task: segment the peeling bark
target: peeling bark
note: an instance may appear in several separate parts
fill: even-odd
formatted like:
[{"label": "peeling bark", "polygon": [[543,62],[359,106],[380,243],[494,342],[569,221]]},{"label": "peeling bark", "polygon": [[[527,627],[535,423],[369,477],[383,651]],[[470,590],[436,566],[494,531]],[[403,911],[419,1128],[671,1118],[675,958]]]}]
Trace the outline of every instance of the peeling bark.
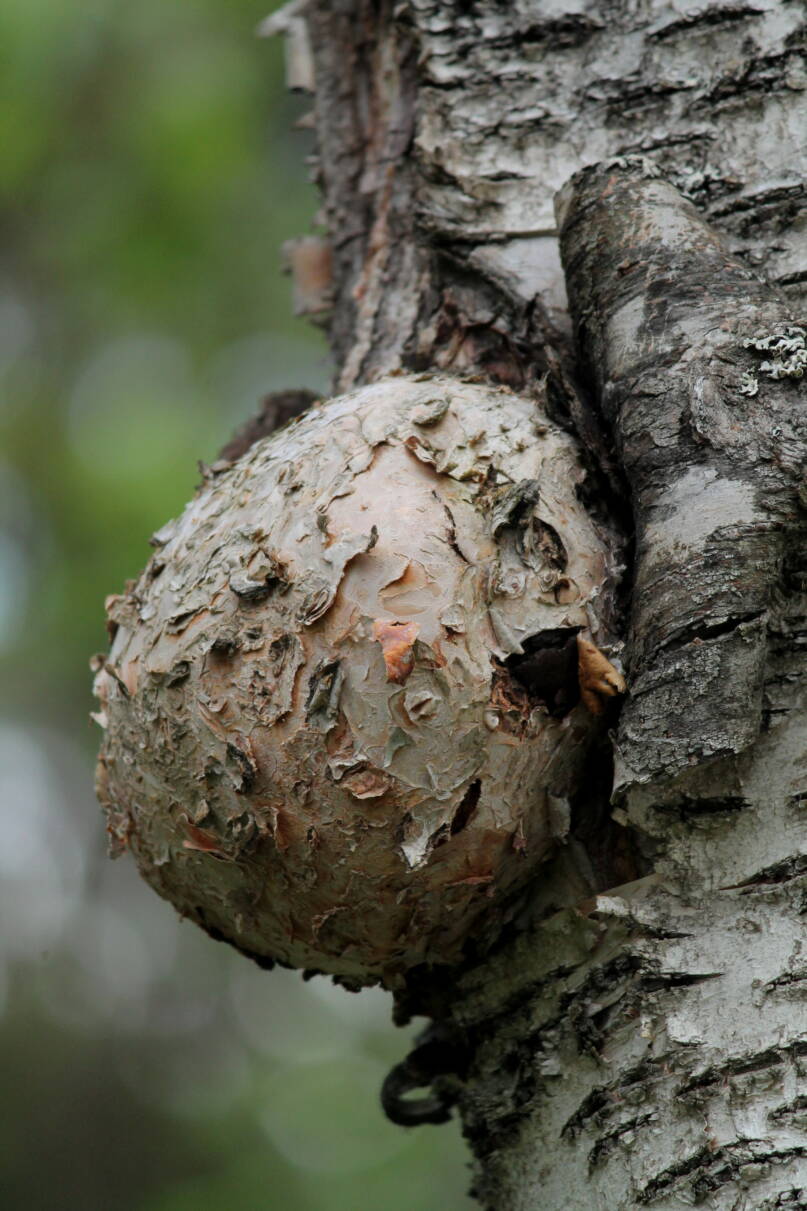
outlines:
[{"label": "peeling bark", "polygon": [[[480,372],[528,394],[543,381],[553,416],[577,435],[596,490],[587,504],[637,536],[627,647],[630,693],[616,736],[619,829],[609,824],[610,754],[592,758],[588,790],[572,806],[567,843],[544,872],[530,908],[487,963],[456,976],[413,972],[397,1015],[427,1008],[448,1034],[457,1077],[432,1064],[437,1115],[456,1096],[477,1162],[476,1193],[490,1209],[807,1206],[803,990],[805,649],[804,432],[798,417],[799,312],[805,285],[803,9],[785,0],[715,4],[466,2],[310,2],[306,8],[316,66],[315,104],[324,210],[335,249],[334,344],[344,384],[404,367]],[[571,322],[552,196],[582,165],[641,155],[663,171],[664,181],[623,166],[578,177],[561,202]],[[396,134],[406,151],[393,180],[381,170]],[[611,206],[601,198],[609,170],[615,181]],[[422,1063],[406,1080],[432,1080]],[[563,685],[561,648],[551,675]]]},{"label": "peeling bark", "polygon": [[392,0],[312,0],[305,7],[315,63],[318,176],[335,257],[336,301],[332,333],[342,388],[419,359],[446,370],[484,361],[523,379],[545,355],[542,346],[568,330],[565,287],[558,251],[553,195],[583,163],[628,154],[648,154],[728,238],[732,253],[796,299],[803,297],[805,277],[803,226],[805,91],[802,7],[782,0],[743,4],[709,4],[683,12],[663,2],[497,3],[493,0],[411,0],[393,5]]},{"label": "peeling bark", "polygon": [[[235,440],[236,461],[217,461],[183,516],[155,536],[156,554],[138,581],[108,603],[114,641],[96,679],[106,730],[97,783],[115,850],[130,849],[144,877],[183,914],[255,958],[332,973],[353,987],[379,980],[398,989],[413,965],[457,963],[472,945],[477,954],[518,911],[519,894],[568,830],[569,808],[599,731],[603,701],[625,689],[620,674],[597,648],[613,638],[616,571],[607,544],[575,494],[584,476],[572,441],[530,402],[506,390],[436,375],[400,375],[312,407],[266,441],[248,431]],[[539,678],[517,686],[506,663],[560,633],[572,638],[586,670],[581,693],[559,704]],[[287,395],[267,401],[261,422],[301,402]]]},{"label": "peeling bark", "polygon": [[793,315],[767,284],[751,276],[683,198],[646,165],[618,162],[584,170],[561,197],[562,239],[576,329],[630,481],[639,534],[628,660],[631,693],[619,727],[618,815],[652,856],[654,875],[544,922],[530,938],[540,955],[503,995],[504,972],[469,976],[454,1017],[476,1057],[465,1084],[465,1126],[482,1160],[480,1196],[490,1207],[771,1207],[804,1205],[807,1149],[802,1103],[807,1053],[803,1014],[805,732],[804,577],[792,574],[803,559],[805,527],[802,493],[807,437],[799,377],[770,377],[751,400],[740,392],[756,333],[793,331]]},{"label": "peeling bark", "polygon": [[[787,0],[701,4],[617,0],[297,0],[270,24],[290,35],[290,82],[314,95],[318,179],[332,258],[317,245],[315,286],[298,294],[321,319],[327,307],[340,391],[405,371],[471,376],[512,389],[515,407],[537,406],[567,434],[588,474],[578,493],[633,593],[623,604],[629,696],[611,743],[601,730],[575,793],[542,799],[545,826],[561,839],[485,960],[410,969],[397,992],[397,1019],[426,1011],[439,1027],[386,1087],[385,1102],[401,1122],[418,1118],[402,1095],[431,1084],[418,1121],[441,1121],[455,1102],[476,1159],[475,1194],[492,1211],[807,1207],[807,1042],[804,1029],[807,769],[804,756],[807,611],[805,431],[799,404],[804,358],[797,310],[805,292],[803,8]],[[574,631],[533,647],[490,613],[507,680],[492,679],[490,702],[513,722],[538,693],[550,720],[602,684]],[[514,566],[537,555],[552,570],[562,527],[527,525],[532,475],[522,475],[497,502],[491,530],[503,552],[497,583],[505,601]],[[375,637],[379,695],[406,691],[423,635],[381,628]],[[309,728],[329,734],[341,670],[323,653],[305,691]],[[248,735],[218,737],[234,796],[261,784],[261,766]],[[422,473],[448,471],[429,435],[444,415],[424,399],[405,451]],[[449,838],[480,824],[479,777],[471,767],[444,821]],[[283,561],[235,570],[229,590],[248,606],[283,578]],[[452,500],[444,503],[446,554],[460,573],[479,562]],[[220,862],[221,838],[203,817],[190,821],[184,843],[192,862]],[[105,687],[121,707],[138,693],[137,669],[126,659],[101,663]],[[197,615],[192,591],[166,622],[166,634],[186,635]],[[299,617],[303,637],[334,604],[325,589]],[[183,657],[163,669],[164,684],[181,687],[194,665]],[[129,596],[111,602],[111,627],[131,626]],[[553,196],[576,173],[560,198],[564,279]]]}]

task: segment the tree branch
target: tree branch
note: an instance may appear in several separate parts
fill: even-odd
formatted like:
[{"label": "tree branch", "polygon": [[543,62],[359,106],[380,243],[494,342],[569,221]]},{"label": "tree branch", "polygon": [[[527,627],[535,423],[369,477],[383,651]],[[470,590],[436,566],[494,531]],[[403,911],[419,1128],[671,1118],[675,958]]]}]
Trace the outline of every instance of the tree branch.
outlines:
[{"label": "tree branch", "polygon": [[631,490],[636,526],[636,560],[628,659],[631,691],[620,725],[618,783],[651,781],[712,758],[744,750],[760,732],[769,617],[780,580],[788,530],[797,522],[807,435],[798,407],[800,358],[765,373],[753,344],[804,346],[790,309],[765,282],[732,255],[691,204],[642,159],[597,164],[575,175],[558,197],[561,245],[578,348],[607,423],[611,425]]}]

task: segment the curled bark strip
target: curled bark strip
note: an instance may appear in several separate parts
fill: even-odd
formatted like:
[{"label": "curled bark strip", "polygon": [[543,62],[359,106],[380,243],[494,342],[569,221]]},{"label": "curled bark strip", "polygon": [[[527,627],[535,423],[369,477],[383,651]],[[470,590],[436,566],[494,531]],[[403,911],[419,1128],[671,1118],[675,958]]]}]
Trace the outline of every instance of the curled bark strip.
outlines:
[{"label": "curled bark strip", "polygon": [[766,336],[793,330],[795,319],[769,286],[729,253],[721,237],[704,222],[693,205],[642,159],[621,159],[588,167],[573,177],[558,196],[561,246],[577,342],[606,420],[611,425],[630,484],[636,527],[636,570],[628,660],[631,694],[621,720],[619,785],[654,780],[718,755],[746,749],[760,731],[768,613],[798,509],[798,493],[807,442],[796,377],[760,380],[757,394],[742,390],[755,366],[751,349]]},{"label": "curled bark strip", "polygon": [[387,673],[387,681],[404,684],[414,668],[414,645],[419,629],[417,623],[376,619],[373,626],[373,637],[381,644]]},{"label": "curled bark strip", "polygon": [[[427,1123],[437,1125],[447,1122],[452,1116],[452,1108],[457,1101],[467,1062],[467,1054],[450,1029],[438,1023],[433,1023],[419,1036],[418,1044],[405,1059],[393,1067],[384,1080],[381,1091],[382,1108],[390,1121],[401,1126],[419,1126]],[[408,1098],[408,1093],[427,1088],[429,1092],[418,1098]]]},{"label": "curled bark strip", "polygon": [[576,638],[578,657],[578,671],[581,698],[585,706],[592,714],[599,715],[605,711],[605,702],[610,698],[625,694],[626,684],[621,674],[595,645],[578,634]]}]

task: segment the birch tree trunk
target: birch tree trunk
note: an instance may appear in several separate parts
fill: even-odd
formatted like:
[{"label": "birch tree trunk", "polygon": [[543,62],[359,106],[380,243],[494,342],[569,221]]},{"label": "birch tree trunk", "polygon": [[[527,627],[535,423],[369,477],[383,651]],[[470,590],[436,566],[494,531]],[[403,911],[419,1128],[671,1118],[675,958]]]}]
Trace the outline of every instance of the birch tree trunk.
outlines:
[{"label": "birch tree trunk", "polygon": [[587,792],[571,805],[572,833],[513,928],[493,952],[461,972],[416,971],[397,1014],[427,1013],[440,1024],[436,1058],[413,1060],[402,1087],[436,1079],[423,1118],[456,1098],[476,1165],[475,1194],[495,1211],[652,1207],[807,1208],[807,767],[804,687],[807,668],[807,490],[803,402],[804,334],[796,325],[805,282],[803,7],[785,0],[688,5],[646,0],[295,0],[267,25],[287,32],[290,83],[312,91],[328,248],[309,240],[291,251],[303,310],[329,313],[340,390],[404,367],[483,375],[538,398],[577,438],[591,471],[589,507],[607,515],[625,570],[625,658],[630,692],[617,726],[593,761]]}]

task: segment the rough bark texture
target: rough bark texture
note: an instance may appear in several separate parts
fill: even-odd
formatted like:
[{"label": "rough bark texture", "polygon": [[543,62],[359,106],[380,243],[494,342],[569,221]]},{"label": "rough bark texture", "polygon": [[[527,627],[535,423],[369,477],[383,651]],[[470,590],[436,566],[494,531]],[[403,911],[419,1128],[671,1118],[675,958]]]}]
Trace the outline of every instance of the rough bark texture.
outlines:
[{"label": "rough bark texture", "polygon": [[[807,357],[795,307],[804,291],[802,6],[783,0],[703,5],[607,0],[297,0],[267,25],[289,35],[291,84],[315,91],[318,167],[330,248],[318,240],[290,252],[300,308],[329,321],[342,391],[403,371],[453,374],[458,394],[511,389],[511,415],[556,425],[557,466],[538,468],[536,490],[548,500],[562,450],[575,450],[588,470],[566,512],[586,510],[626,575],[623,620],[631,695],[612,738],[592,745],[583,785],[567,786],[557,848],[487,958],[448,969],[418,950],[417,902],[402,927],[415,962],[398,994],[398,1015],[428,1011],[440,1026],[384,1093],[400,1122],[419,1117],[398,1096],[435,1077],[421,1117],[436,1122],[456,1100],[477,1161],[476,1194],[494,1211],[704,1206],[718,1209],[807,1207],[807,963],[803,952],[807,882],[804,676],[807,669],[806,430],[798,399]],[[288,471],[307,451],[289,445],[275,467],[266,442],[220,473],[237,491],[222,511],[217,485],[205,487],[170,546],[173,580],[152,601],[148,579],[112,607],[119,634],[100,678],[110,711],[135,729],[100,769],[115,832],[148,855],[151,873],[219,861],[223,907],[212,928],[263,956],[250,929],[265,881],[260,869],[236,913],[229,880],[244,825],[267,850],[311,843],[304,793],[299,838],[277,827],[287,806],[260,773],[288,761],[299,736],[315,738],[300,758],[322,800],[334,795],[333,829],[367,816],[362,797],[391,775],[327,744],[337,669],[316,665],[304,704],[296,680],[305,628],[345,606],[344,629],[327,643],[356,643],[369,693],[344,691],[363,743],[392,701],[389,683],[415,668],[413,623],[369,616],[347,566],[384,542],[383,530],[347,526],[351,507],[378,505],[380,489],[364,501],[353,482],[379,458],[411,485],[436,476],[452,510],[466,469],[481,497],[491,482],[472,473],[492,435],[490,424],[440,445],[444,412],[400,415],[390,429],[365,395],[359,435],[344,399],[333,403],[340,423],[326,432],[313,412],[299,423],[329,467],[341,438],[348,458],[320,515],[313,500],[299,529],[300,577],[264,543],[273,525],[296,525]],[[237,723],[261,706],[260,687],[227,674],[245,701],[223,704],[200,683],[237,650],[248,676],[252,635],[241,614],[277,590],[288,641],[279,653],[273,692],[289,698],[281,717],[257,722],[255,735],[290,727],[286,745],[256,754]],[[494,452],[521,496],[472,502],[489,518],[470,554],[454,529],[457,583],[512,547],[522,558],[536,534],[505,539],[536,502],[524,444]],[[489,600],[493,641],[467,652],[475,721],[488,700],[490,659],[532,661],[529,618],[498,632]],[[396,855],[429,841],[458,817],[466,844],[462,803],[483,746],[476,732],[436,815],[393,838]],[[564,635],[551,654],[557,689],[543,701],[542,728],[583,711],[590,685],[568,712],[569,652],[594,659]],[[259,477],[278,508],[266,524],[232,525]],[[176,782],[171,835],[147,836],[152,816],[139,810],[161,778],[154,814]],[[220,796],[190,820],[200,750]],[[209,697],[201,720],[170,712],[186,683]],[[116,817],[146,739],[161,759],[144,758],[132,811]],[[511,613],[539,594],[500,576],[499,593]],[[335,931],[330,955],[345,957],[338,918],[327,909],[318,929]],[[137,648],[154,606],[161,632],[147,651]],[[245,793],[262,796],[260,821],[239,815]],[[290,953],[311,921],[282,927]],[[601,583],[595,576],[570,604],[582,610]],[[354,787],[325,787],[325,764]],[[168,740],[191,746],[173,769]],[[552,195],[575,173],[559,198],[560,245]],[[445,760],[462,759],[464,731]],[[389,792],[393,815],[412,806]],[[395,742],[388,764],[407,764]],[[372,390],[396,394],[396,377]]]},{"label": "rough bark texture", "polygon": [[[545,922],[518,944],[525,960],[465,977],[455,1014],[475,1053],[463,1094],[467,1129],[483,1161],[480,1193],[489,1207],[762,1207],[807,1205],[805,970],[805,856],[804,575],[803,471],[807,446],[802,387],[804,334],[775,294],[736,260],[690,205],[649,166],[619,162],[584,171],[564,190],[562,243],[577,331],[629,480],[638,530],[628,658],[631,690],[617,734],[617,812],[652,861],[654,874]],[[752,368],[756,342],[786,346],[757,378]]]},{"label": "rough bark texture", "polygon": [[[778,0],[688,8],[662,3],[460,0],[339,0],[329,3],[303,5],[313,47],[320,184],[335,257],[336,294],[332,335],[343,387],[418,357],[459,368],[473,358],[509,362],[511,374],[528,372],[515,355],[523,337],[547,332],[549,322],[566,329],[565,296],[553,210],[553,193],[584,163],[624,154],[653,154],[673,181],[728,235],[737,254],[786,289],[797,292],[804,286],[803,147],[805,77],[801,4]],[[544,355],[533,349],[529,365]]]},{"label": "rough bark texture", "polygon": [[[600,727],[601,699],[625,685],[595,645],[613,639],[615,569],[609,547],[575,493],[584,476],[573,440],[510,390],[423,374],[389,378],[313,407],[272,437],[243,449],[255,426],[231,444],[235,461],[218,461],[184,514],[151,539],[158,549],[138,581],[107,602],[113,642],[96,678],[105,734],[97,782],[115,849],[132,851],[145,878],[183,914],[260,961],[330,972],[354,988],[380,980],[400,990],[407,970],[418,964],[455,963],[495,937],[516,910],[517,894],[569,832],[570,806]],[[277,396],[268,402],[260,422],[300,403]]]},{"label": "rough bark texture", "polygon": [[[615,740],[618,831],[608,828],[609,754],[593,765],[588,794],[575,803],[569,843],[546,873],[531,910],[486,963],[453,979],[429,971],[411,982],[409,1008],[429,1008],[453,1039],[451,1063],[422,1059],[400,1078],[404,1092],[433,1072],[444,1103],[459,1097],[465,1130],[477,1158],[476,1192],[495,1211],[702,1206],[721,1208],[807,1207],[804,907],[807,894],[805,724],[804,430],[798,426],[799,313],[805,280],[803,7],[787,0],[711,4],[466,0],[312,0],[301,6],[313,46],[318,170],[335,265],[333,342],[342,386],[405,366],[477,371],[544,398],[601,473],[591,506],[635,531],[634,589],[626,631],[631,693]],[[661,169],[611,164],[577,179],[560,201],[573,324],[568,316],[552,195],[583,165],[641,155]]]},{"label": "rough bark texture", "polygon": [[[794,312],[768,284],[729,251],[727,245],[650,163],[617,163],[607,169],[591,170],[574,178],[560,198],[561,238],[577,339],[604,414],[617,439],[620,459],[630,486],[636,530],[630,633],[632,689],[620,728],[618,786],[655,781],[721,755],[742,751],[760,733],[769,631],[786,550],[793,557],[805,465],[804,422],[798,403],[807,357],[803,330],[796,326]],[[756,381],[754,343],[779,346],[793,364]]]}]

